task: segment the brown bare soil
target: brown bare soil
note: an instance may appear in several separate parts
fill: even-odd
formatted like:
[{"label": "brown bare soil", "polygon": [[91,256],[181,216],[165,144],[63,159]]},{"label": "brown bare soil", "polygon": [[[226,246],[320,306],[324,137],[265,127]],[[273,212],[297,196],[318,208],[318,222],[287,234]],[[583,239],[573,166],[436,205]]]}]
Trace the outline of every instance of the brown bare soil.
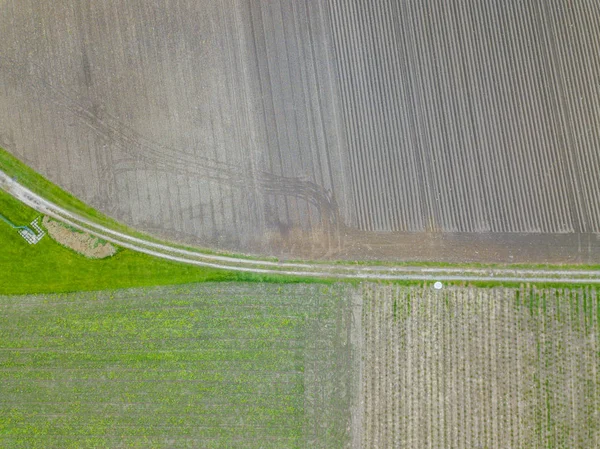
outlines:
[{"label": "brown bare soil", "polygon": [[431,286],[414,287],[364,285],[363,291],[361,388],[355,414],[363,417],[360,429],[354,436],[354,448],[475,448],[504,449],[530,447],[592,448],[600,446],[600,381],[598,341],[600,311],[597,290],[592,288],[560,289],[538,289],[534,287],[482,289],[467,287],[446,287],[438,291]]},{"label": "brown bare soil", "polygon": [[333,258],[351,260],[384,260],[427,261],[457,263],[513,263],[596,264],[600,262],[600,234],[560,234],[490,233],[392,232],[376,233],[347,229],[341,240],[341,244],[332,251]]},{"label": "brown bare soil", "polygon": [[418,2],[346,0],[227,0],[210,2],[123,0],[78,3],[73,0],[24,0],[4,3],[0,23],[0,146],[97,209],[135,228],[179,242],[215,249],[291,258],[584,263],[600,263],[600,177],[600,145],[597,31],[600,27],[599,2],[576,0],[566,9],[561,0],[481,2],[471,8],[456,0],[434,0],[425,7]]},{"label": "brown bare soil", "polygon": [[[336,221],[340,202],[344,203],[351,190],[343,185],[345,180],[332,66],[327,5],[314,2],[238,0],[210,2],[149,2],[142,0],[110,0],[79,5],[69,0],[27,2],[7,6],[0,16],[0,31],[7,37],[0,45],[0,101],[0,144],[53,181],[102,211],[136,228],[181,241],[226,250],[272,253],[271,234],[280,233],[274,244],[295,252],[297,231],[308,237]],[[319,244],[315,245],[315,254],[323,254]]]},{"label": "brown bare soil", "polygon": [[109,257],[115,254],[117,250],[113,245],[89,234],[77,231],[70,228],[65,225],[44,215],[42,222],[48,233],[53,239],[62,245],[67,247],[86,257],[93,259],[101,259]]}]

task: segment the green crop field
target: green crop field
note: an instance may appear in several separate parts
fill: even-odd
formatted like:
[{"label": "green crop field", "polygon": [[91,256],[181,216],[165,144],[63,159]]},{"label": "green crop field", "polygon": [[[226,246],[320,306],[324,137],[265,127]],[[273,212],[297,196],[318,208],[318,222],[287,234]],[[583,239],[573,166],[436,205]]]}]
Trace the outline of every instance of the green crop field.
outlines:
[{"label": "green crop field", "polygon": [[232,448],[320,448],[344,447],[348,441],[352,355],[351,351],[348,286],[290,285],[239,283],[207,283],[195,285],[124,290],[109,292],[0,297],[0,447],[23,448],[149,447]]}]

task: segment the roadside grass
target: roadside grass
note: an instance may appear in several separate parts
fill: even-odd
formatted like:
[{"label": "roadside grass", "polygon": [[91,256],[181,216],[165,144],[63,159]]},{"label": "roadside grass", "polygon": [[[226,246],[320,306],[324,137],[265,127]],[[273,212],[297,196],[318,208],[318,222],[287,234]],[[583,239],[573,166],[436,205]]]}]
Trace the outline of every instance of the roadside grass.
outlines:
[{"label": "roadside grass", "polygon": [[[180,284],[211,281],[215,282],[234,281],[283,283],[327,283],[332,282],[325,279],[275,275],[262,275],[195,266],[161,259],[120,247],[115,255],[106,259],[89,259],[57,243],[47,235],[37,245],[30,245],[13,229],[3,222],[0,222],[0,294],[8,295],[57,292],[85,291],[172,284]],[[37,212],[20,202],[4,191],[0,189],[0,212],[18,225],[26,225],[39,216]]]},{"label": "roadside grass", "polygon": [[352,355],[347,339],[350,323],[349,290],[346,286],[288,285],[229,283],[205,283],[99,292],[22,296],[0,296],[0,376],[2,399],[0,403],[0,447],[47,448],[137,447],[168,448],[325,448],[346,447],[349,437]]},{"label": "roadside grass", "polygon": [[[195,266],[166,260],[122,248],[112,258],[97,260],[88,259],[60,245],[47,236],[37,245],[30,246],[12,228],[0,221],[0,294],[21,294],[101,290],[143,286],[177,284],[210,281],[216,282],[225,281],[284,283],[314,283],[329,284],[340,281],[356,285],[364,281],[359,279],[343,278],[321,278],[315,277],[249,273]],[[0,168],[27,187],[51,201],[99,224],[134,236],[161,243],[165,242],[134,230],[98,212],[44,178],[4,150],[0,148]],[[360,266],[365,265],[458,268],[588,269],[600,269],[600,265],[543,265],[461,264],[422,262],[346,261],[297,261],[317,265],[330,264],[345,266]],[[0,212],[17,224],[28,224],[39,214],[0,189]],[[496,281],[447,281],[445,285],[465,286],[470,285],[481,288],[516,287],[521,283]],[[200,250],[179,245],[173,245],[180,248],[189,249],[202,253],[225,255],[257,260],[278,260],[274,258],[258,258],[242,255]],[[422,286],[432,282],[419,280],[405,280],[385,281],[374,281],[383,284]],[[566,284],[550,284],[530,283],[543,287],[558,287]]]},{"label": "roadside grass", "polygon": [[[250,273],[204,267],[169,261],[120,247],[114,256],[104,259],[89,259],[57,243],[47,235],[36,245],[28,245],[16,231],[0,221],[0,294],[22,294],[87,291],[161,285],[181,284],[199,282],[228,282],[305,283],[331,284],[339,281],[357,286],[365,280],[350,278],[322,278],[316,277]],[[0,189],[0,212],[16,224],[21,225],[29,224],[39,213],[25,205],[4,191]],[[445,281],[443,285],[460,287],[473,286],[481,288],[518,287],[522,283],[502,281]],[[384,285],[389,284],[409,286],[423,286],[432,285],[434,281],[412,280],[371,280],[367,282]],[[565,283],[530,283],[539,287],[565,287]]]},{"label": "roadside grass", "polygon": [[559,270],[596,270],[600,271],[600,264],[533,264],[516,263],[512,264],[494,263],[484,263],[468,262],[462,263],[427,261],[395,261],[373,260],[337,260],[333,261],[325,260],[312,260],[290,259],[285,262],[308,263],[318,265],[334,264],[344,266],[358,266],[403,267],[419,267],[440,268],[489,269],[518,269]]}]

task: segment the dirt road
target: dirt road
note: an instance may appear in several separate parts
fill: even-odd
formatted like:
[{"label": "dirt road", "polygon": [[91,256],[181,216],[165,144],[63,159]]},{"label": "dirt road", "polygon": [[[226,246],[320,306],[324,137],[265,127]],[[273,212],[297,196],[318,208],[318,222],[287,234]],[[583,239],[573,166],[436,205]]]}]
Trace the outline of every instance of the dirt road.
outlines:
[{"label": "dirt road", "polygon": [[339,265],[315,263],[295,263],[252,260],[230,256],[208,254],[193,250],[177,248],[166,243],[156,243],[119,232],[98,224],[48,201],[17,182],[0,170],[0,187],[16,198],[39,212],[60,220],[74,227],[126,248],[164,259],[196,265],[262,274],[273,274],[294,275],[327,278],[350,278],[370,280],[412,280],[435,281],[475,281],[600,283],[600,272],[593,270],[547,270],[504,268],[460,268],[404,266],[352,265]]}]

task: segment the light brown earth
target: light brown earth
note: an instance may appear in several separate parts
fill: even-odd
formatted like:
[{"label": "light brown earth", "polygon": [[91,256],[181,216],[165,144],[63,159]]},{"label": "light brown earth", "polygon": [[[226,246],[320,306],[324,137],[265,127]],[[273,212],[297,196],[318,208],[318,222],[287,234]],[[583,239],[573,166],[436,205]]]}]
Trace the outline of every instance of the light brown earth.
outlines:
[{"label": "light brown earth", "polygon": [[599,69],[600,9],[597,2],[575,1],[566,9],[562,0],[487,2],[469,6],[459,0],[429,2],[378,0],[273,0],[169,1],[115,0],[82,3],[71,0],[0,2],[0,145],[38,171],[99,210],[131,226],[163,238],[207,248],[288,258],[583,263],[600,263],[600,155]]},{"label": "light brown earth", "polygon": [[49,236],[60,244],[69,248],[86,257],[93,259],[101,259],[109,257],[115,254],[118,250],[113,245],[87,233],[82,232],[71,228],[44,215],[42,222],[48,232]]},{"label": "light brown earth", "polygon": [[599,306],[597,290],[593,288],[563,289],[538,289],[526,286],[517,289],[446,287],[438,292],[431,287],[396,287],[365,284],[363,288],[361,335],[360,393],[356,400],[355,416],[362,416],[360,428],[354,430],[354,448],[478,448],[501,449],[536,447],[592,448],[600,446],[600,435]]}]

